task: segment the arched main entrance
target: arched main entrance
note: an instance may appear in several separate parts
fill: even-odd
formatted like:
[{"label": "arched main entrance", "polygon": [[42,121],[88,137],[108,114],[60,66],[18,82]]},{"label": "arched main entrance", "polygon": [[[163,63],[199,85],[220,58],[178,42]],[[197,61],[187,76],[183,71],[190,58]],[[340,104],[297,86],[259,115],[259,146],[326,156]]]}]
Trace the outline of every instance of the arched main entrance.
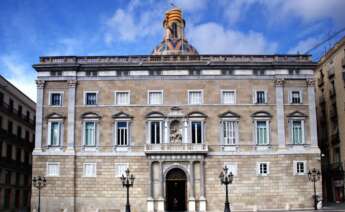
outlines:
[{"label": "arched main entrance", "polygon": [[187,179],[186,175],[184,171],[178,168],[174,168],[167,173],[166,178],[166,210],[170,212],[177,211],[186,211],[187,209],[187,204],[186,206],[187,200],[186,201],[187,194],[186,196],[187,188]]}]

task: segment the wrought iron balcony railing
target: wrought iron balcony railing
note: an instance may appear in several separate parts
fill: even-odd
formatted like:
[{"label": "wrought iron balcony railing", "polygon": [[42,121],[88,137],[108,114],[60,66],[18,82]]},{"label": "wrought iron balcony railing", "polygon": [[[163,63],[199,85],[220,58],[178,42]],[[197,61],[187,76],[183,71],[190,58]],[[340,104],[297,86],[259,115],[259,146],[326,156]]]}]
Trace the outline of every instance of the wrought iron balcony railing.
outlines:
[{"label": "wrought iron balcony railing", "polygon": [[0,110],[4,111],[6,114],[11,115],[15,118],[20,119],[20,121],[24,121],[25,123],[30,125],[31,126],[35,126],[35,120],[31,119],[27,116],[21,113],[23,112],[19,111],[12,106],[4,102],[0,102]]}]

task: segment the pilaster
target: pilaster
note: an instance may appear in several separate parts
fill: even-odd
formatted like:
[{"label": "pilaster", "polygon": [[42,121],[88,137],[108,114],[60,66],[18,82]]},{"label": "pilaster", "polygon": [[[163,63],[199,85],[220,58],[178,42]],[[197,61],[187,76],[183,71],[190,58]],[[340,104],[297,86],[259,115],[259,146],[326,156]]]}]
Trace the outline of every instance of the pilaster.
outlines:
[{"label": "pilaster", "polygon": [[153,174],[152,161],[150,161],[149,164],[149,189],[148,193],[149,191],[149,196],[147,200],[147,211],[150,212],[154,212],[154,207],[153,190]]},{"label": "pilaster", "polygon": [[34,152],[41,152],[42,150],[42,143],[43,117],[43,113],[44,95],[44,91],[45,81],[41,80],[36,80],[37,89],[37,93],[36,112],[36,119],[35,138],[35,147]]},{"label": "pilaster", "polygon": [[167,118],[164,122],[164,143],[169,143],[169,122]]},{"label": "pilaster", "polygon": [[318,145],[317,134],[317,125],[316,114],[315,95],[315,80],[313,79],[308,79],[306,82],[308,90],[308,101],[309,119],[310,133],[311,145],[315,147],[319,146]]},{"label": "pilaster", "polygon": [[70,80],[66,83],[68,83],[68,116],[67,120],[68,124],[67,143],[67,151],[74,151],[75,141],[75,97],[77,81],[75,80]]},{"label": "pilaster", "polygon": [[196,207],[195,203],[195,199],[194,182],[194,161],[190,161],[190,194],[188,204],[188,208],[189,212],[194,212]]},{"label": "pilaster", "polygon": [[284,107],[284,80],[282,79],[275,79],[274,83],[276,88],[276,101],[277,125],[277,130],[278,144],[280,148],[284,148],[286,143],[285,142],[285,126]]},{"label": "pilaster", "polygon": [[199,211],[202,212],[206,212],[206,205],[205,188],[205,167],[204,160],[201,160],[200,163],[200,190],[199,207]]},{"label": "pilaster", "polygon": [[157,208],[158,212],[163,212],[165,211],[164,200],[164,195],[163,197],[164,191],[164,186],[163,169],[163,162],[161,161],[159,162],[160,166],[160,184],[159,197],[157,201]]},{"label": "pilaster", "polygon": [[188,143],[188,124],[187,119],[184,119],[183,122],[183,139],[182,143]]}]

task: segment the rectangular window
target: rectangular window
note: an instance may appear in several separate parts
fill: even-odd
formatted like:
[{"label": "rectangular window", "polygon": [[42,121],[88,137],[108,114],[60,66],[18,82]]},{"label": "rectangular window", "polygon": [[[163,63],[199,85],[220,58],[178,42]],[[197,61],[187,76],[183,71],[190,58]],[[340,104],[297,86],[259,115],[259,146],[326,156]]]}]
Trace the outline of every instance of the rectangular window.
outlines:
[{"label": "rectangular window", "polygon": [[191,135],[192,143],[197,144],[201,144],[202,142],[202,122],[200,121],[192,121],[191,124]]},{"label": "rectangular window", "polygon": [[304,174],[305,172],[304,162],[297,162],[296,167],[297,168],[296,171],[297,174]]},{"label": "rectangular window", "polygon": [[18,105],[18,114],[21,118],[22,114],[22,106],[20,105]]},{"label": "rectangular window", "polygon": [[1,91],[0,93],[0,105],[2,106],[4,102],[4,95]]},{"label": "rectangular window", "polygon": [[303,175],[307,174],[307,170],[306,161],[293,161],[293,165],[294,175]]},{"label": "rectangular window", "polygon": [[85,146],[96,146],[96,122],[94,121],[86,121],[85,124],[85,131],[84,142]]},{"label": "rectangular window", "polygon": [[292,143],[295,144],[303,144],[303,135],[302,120],[292,120]]},{"label": "rectangular window", "polygon": [[151,144],[159,144],[161,143],[162,135],[162,122],[160,121],[151,121],[150,124],[150,136]]},{"label": "rectangular window", "polygon": [[14,101],[11,99],[9,99],[9,110],[12,112],[14,108]]},{"label": "rectangular window", "polygon": [[7,129],[8,133],[13,134],[13,122],[12,121],[8,121]]},{"label": "rectangular window", "polygon": [[62,130],[61,129],[61,122],[53,121],[51,122],[50,123],[50,135],[49,146],[60,146],[61,134]]},{"label": "rectangular window", "polygon": [[83,173],[84,177],[96,177],[96,163],[84,163],[83,168]]},{"label": "rectangular window", "polygon": [[124,121],[120,121],[116,122],[116,144],[120,146],[127,146],[128,144],[128,122]]},{"label": "rectangular window", "polygon": [[15,198],[14,203],[15,201],[15,207],[18,208],[19,208],[20,204],[20,190],[16,190],[15,193]]},{"label": "rectangular window", "polygon": [[88,105],[96,105],[97,103],[97,93],[95,92],[87,92],[85,95],[85,104]]},{"label": "rectangular window", "polygon": [[267,145],[269,143],[268,140],[268,122],[266,121],[256,121],[256,141],[258,145]]},{"label": "rectangular window", "polygon": [[163,104],[163,92],[161,91],[149,91],[149,95],[148,104],[153,105],[158,105]]},{"label": "rectangular window", "polygon": [[30,112],[28,111],[26,111],[26,120],[28,121],[30,118]]},{"label": "rectangular window", "polygon": [[11,189],[5,189],[4,200],[3,207],[4,209],[8,209],[10,207],[11,197]]},{"label": "rectangular window", "polygon": [[235,92],[236,91],[222,91],[222,104],[235,104],[236,99]]},{"label": "rectangular window", "polygon": [[46,175],[50,177],[56,177],[60,175],[60,163],[56,162],[48,162],[47,165],[47,173]]},{"label": "rectangular window", "polygon": [[17,126],[17,136],[18,138],[22,138],[22,130],[21,126]]},{"label": "rectangular window", "polygon": [[189,91],[188,94],[188,104],[202,104],[203,102],[202,91]]},{"label": "rectangular window", "polygon": [[226,145],[233,145],[237,143],[238,133],[238,121],[223,121],[223,143]]},{"label": "rectangular window", "polygon": [[28,130],[26,130],[25,133],[25,140],[28,141],[30,140],[30,135]]},{"label": "rectangular window", "polygon": [[259,104],[263,104],[267,103],[266,96],[266,92],[264,91],[256,91],[256,101],[255,103]]},{"label": "rectangular window", "polygon": [[259,162],[257,165],[257,174],[263,176],[267,176],[269,173],[269,163],[265,162]]},{"label": "rectangular window", "polygon": [[299,91],[292,91],[290,95],[291,95],[290,103],[294,104],[298,104],[302,103],[302,101],[301,92]]},{"label": "rectangular window", "polygon": [[118,163],[120,164],[115,164],[115,173],[116,177],[122,177],[120,176],[125,175],[125,172],[128,168],[128,164],[122,163]]},{"label": "rectangular window", "polygon": [[55,106],[61,106],[62,104],[62,94],[60,93],[51,93],[50,96],[50,105]]},{"label": "rectangular window", "polygon": [[6,156],[8,160],[12,160],[12,145],[8,144],[7,143],[6,150]]},{"label": "rectangular window", "polygon": [[129,92],[125,91],[118,91],[116,92],[115,93],[115,104],[118,105],[129,105],[130,103],[130,101]]}]

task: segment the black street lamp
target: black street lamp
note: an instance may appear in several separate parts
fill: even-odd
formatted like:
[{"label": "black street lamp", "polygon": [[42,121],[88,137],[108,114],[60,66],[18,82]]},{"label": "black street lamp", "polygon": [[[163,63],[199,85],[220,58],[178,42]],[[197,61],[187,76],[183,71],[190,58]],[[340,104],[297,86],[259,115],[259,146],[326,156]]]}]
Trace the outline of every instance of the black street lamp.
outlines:
[{"label": "black street lamp", "polygon": [[317,210],[317,203],[318,199],[317,201],[316,190],[316,183],[319,179],[320,180],[321,173],[320,171],[315,169],[314,167],[312,170],[309,170],[308,175],[308,177],[309,181],[313,182],[314,192],[314,209]]},{"label": "black street lamp", "polygon": [[33,177],[33,186],[37,188],[38,190],[38,210],[36,211],[40,212],[40,202],[41,196],[40,192],[42,188],[46,186],[46,181],[45,177],[37,176],[38,177]]},{"label": "black street lamp", "polygon": [[130,210],[129,197],[129,188],[133,186],[135,177],[134,178],[133,174],[130,174],[130,170],[127,168],[125,172],[126,174],[126,176],[122,175],[120,179],[121,179],[123,187],[126,187],[127,191],[127,195],[126,210],[124,211],[129,212],[132,210]]},{"label": "black street lamp", "polygon": [[232,172],[228,172],[228,168],[225,166],[220,174],[219,179],[220,177],[221,184],[224,184],[226,188],[226,196],[225,203],[224,212],[231,212],[230,208],[230,204],[228,198],[228,185],[232,183],[233,177],[233,176]]}]

